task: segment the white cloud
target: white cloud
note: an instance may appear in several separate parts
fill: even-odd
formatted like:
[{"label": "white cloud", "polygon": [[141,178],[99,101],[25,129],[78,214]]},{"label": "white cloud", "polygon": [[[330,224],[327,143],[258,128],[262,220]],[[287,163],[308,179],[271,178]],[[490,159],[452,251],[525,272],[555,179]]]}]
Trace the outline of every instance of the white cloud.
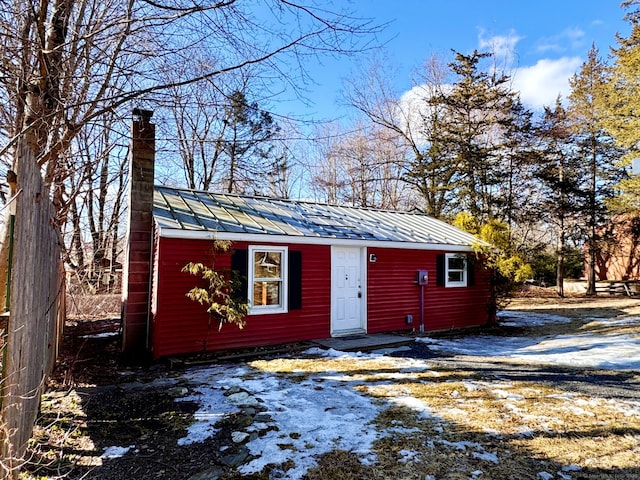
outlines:
[{"label": "white cloud", "polygon": [[[539,59],[535,65],[517,68],[512,76],[513,88],[520,93],[522,102],[532,109],[541,109],[545,106],[553,106],[558,96],[566,98],[570,92],[569,80],[578,69],[582,62],[578,56],[564,56],[557,59]],[[516,49],[518,42],[524,38],[512,29],[505,35],[485,36],[485,30],[480,30],[478,38],[480,50],[493,51],[497,65],[502,64],[508,72],[509,67],[517,64]],[[580,28],[567,28],[557,35],[542,39],[538,42],[537,51],[565,51],[570,49],[581,48],[584,42],[585,34]]]},{"label": "white cloud", "polygon": [[[400,99],[395,111],[395,119],[407,135],[412,138],[415,143],[419,145],[426,141],[423,118],[429,117],[432,112],[433,107],[429,105],[428,101],[432,96],[437,94],[435,88],[426,84],[415,85],[411,90],[404,93]],[[447,93],[451,91],[452,85],[445,84],[438,87],[440,92]]]},{"label": "white cloud", "polygon": [[568,28],[562,33],[571,43],[572,47],[579,47],[583,46],[585,37],[585,32],[577,27]]},{"label": "white cloud", "polygon": [[543,53],[551,51],[556,52],[563,52],[572,49],[580,49],[584,47],[585,35],[584,31],[576,27],[569,27],[558,34],[553,36],[542,38],[537,42],[536,51],[540,53]]},{"label": "white cloud", "polygon": [[513,86],[515,90],[520,92],[522,102],[531,108],[540,109],[544,106],[553,106],[559,94],[565,99],[570,93],[569,79],[576,73],[583,61],[578,57],[564,57],[554,60],[542,59],[532,66],[519,68],[513,76]]},{"label": "white cloud", "polygon": [[411,90],[406,92],[401,96],[396,116],[400,118],[395,119],[405,123],[412,124],[420,120],[420,118],[428,113],[430,109],[428,102],[433,93],[427,84],[415,85]]},{"label": "white cloud", "polygon": [[511,29],[508,34],[502,36],[498,35],[484,38],[484,30],[480,30],[478,39],[479,43],[479,49],[482,51],[486,50],[493,53],[497,62],[504,62],[505,65],[511,65],[514,63],[515,57],[516,44],[525,37],[517,35],[515,30]]}]

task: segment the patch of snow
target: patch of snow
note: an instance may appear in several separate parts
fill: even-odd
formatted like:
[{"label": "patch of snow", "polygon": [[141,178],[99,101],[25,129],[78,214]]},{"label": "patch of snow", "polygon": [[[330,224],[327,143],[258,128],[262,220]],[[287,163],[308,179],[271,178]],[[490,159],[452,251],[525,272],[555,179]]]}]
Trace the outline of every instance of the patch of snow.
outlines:
[{"label": "patch of snow", "polygon": [[[201,441],[215,433],[214,423],[238,408],[222,393],[231,386],[238,386],[247,391],[265,408],[278,428],[246,443],[246,447],[255,459],[239,467],[240,473],[244,475],[259,472],[269,463],[280,464],[294,458],[296,467],[285,472],[279,472],[279,478],[300,479],[316,462],[317,456],[337,448],[355,452],[363,462],[371,462],[376,459],[371,455],[373,443],[382,436],[371,424],[383,407],[372,397],[351,388],[345,388],[342,381],[327,377],[325,373],[314,376],[307,382],[298,382],[267,372],[221,365],[193,369],[188,375],[189,381],[200,384],[197,388],[198,395],[193,397],[201,404],[196,416],[198,421],[189,428],[188,435],[179,442],[185,444]],[[308,388],[313,378],[323,378],[322,389]],[[328,354],[333,358],[341,358],[346,354],[334,350]],[[353,378],[346,377],[340,380],[353,382]]]},{"label": "patch of snow", "polygon": [[246,392],[238,392],[227,397],[227,401],[233,404],[241,406],[251,406],[255,407],[260,405],[260,402],[254,397],[250,395]]},{"label": "patch of snow", "polygon": [[411,450],[407,450],[403,449],[398,452],[400,456],[399,462],[404,463],[412,462],[420,458],[421,453],[417,451]]},{"label": "patch of snow", "polygon": [[570,405],[567,407],[570,412],[577,416],[585,416],[594,417],[595,415],[594,413],[586,410],[578,406]]},{"label": "patch of snow", "polygon": [[358,352],[346,352],[333,349],[334,348],[325,349],[317,347],[313,347],[307,350],[303,353],[309,355],[314,355],[329,358],[350,358],[369,357],[372,355],[366,353]]},{"label": "patch of snow", "polygon": [[464,381],[463,384],[467,392],[471,392],[478,391],[482,389],[483,388],[476,383],[472,383],[468,381]]},{"label": "patch of snow", "polygon": [[535,435],[535,431],[528,427],[522,426],[517,429],[518,435],[521,438],[533,438]]},{"label": "patch of snow", "polygon": [[249,436],[249,434],[245,432],[232,432],[231,437],[233,442],[236,443],[241,443],[246,440]]},{"label": "patch of snow", "polygon": [[524,400],[524,396],[510,392],[500,389],[495,389],[490,392],[495,395],[498,398],[511,400],[515,401],[519,401]]},{"label": "patch of snow", "polygon": [[[200,408],[196,411],[194,415],[196,422],[190,425],[187,430],[187,436],[178,440],[178,445],[183,446],[202,442],[216,433],[215,424],[230,414],[238,411],[238,407],[226,401],[224,394],[224,390],[219,388],[198,387],[194,389],[195,394],[191,396],[175,399],[178,401],[194,401],[200,403]],[[210,379],[207,377],[202,379],[206,381]]]},{"label": "patch of snow", "polygon": [[482,432],[497,439],[501,439],[504,438],[503,434],[501,433],[497,430],[493,428],[486,427],[482,427]]},{"label": "patch of snow", "polygon": [[572,464],[562,467],[561,471],[566,472],[570,472],[581,471],[582,469],[582,467],[578,465],[575,464]]},{"label": "patch of snow", "polygon": [[575,395],[573,393],[567,392],[563,392],[565,393],[557,394],[550,394],[545,397],[549,398],[564,399],[569,400],[573,399]]},{"label": "patch of snow", "polygon": [[635,325],[640,323],[640,317],[634,317],[629,317],[603,318],[598,317],[596,318],[588,318],[586,322],[590,322],[609,326],[620,326]]},{"label": "patch of snow", "polygon": [[614,400],[610,399],[606,401],[607,405],[612,408],[628,417],[635,416],[640,416],[640,402],[634,401],[628,401]]},{"label": "patch of snow", "polygon": [[502,406],[504,406],[504,408],[512,413],[518,414],[523,413],[523,410],[519,407],[510,403],[506,403]]},{"label": "patch of snow", "polygon": [[566,317],[555,315],[538,313],[536,312],[526,312],[511,310],[506,310],[498,312],[499,324],[503,326],[516,327],[530,327],[541,326],[546,324],[563,323],[572,323],[571,319]]},{"label": "patch of snow", "polygon": [[79,338],[88,339],[107,338],[117,336],[121,334],[118,332],[102,332],[104,333],[92,334],[84,335],[79,337]]},{"label": "patch of snow", "polygon": [[468,447],[470,449],[474,448],[477,449],[482,449],[482,447],[479,443],[475,442],[467,441],[451,442],[443,439],[439,439],[438,442],[446,446],[452,447],[460,451],[466,451]]},{"label": "patch of snow", "polygon": [[448,415],[456,416],[460,416],[464,417],[468,416],[468,412],[465,410],[460,409],[453,407],[455,408],[451,408],[444,410]]},{"label": "patch of snow", "polygon": [[544,471],[540,472],[538,472],[538,477],[542,479],[543,480],[549,480],[553,479],[554,475]]},{"label": "patch of snow", "polygon": [[499,464],[499,462],[497,454],[492,452],[480,451],[482,452],[472,452],[472,457],[481,460],[490,462],[495,464]]},{"label": "patch of snow", "polygon": [[433,413],[431,409],[426,402],[416,398],[408,396],[395,396],[388,399],[393,403],[408,408],[418,413],[421,418],[427,419],[433,417]]},{"label": "patch of snow", "polygon": [[104,452],[101,456],[101,458],[106,459],[112,459],[119,458],[123,456],[131,450],[135,448],[134,444],[127,447],[113,446],[105,448]]},{"label": "patch of snow", "polygon": [[373,354],[382,355],[387,355],[398,352],[408,351],[412,350],[410,349],[412,348],[406,345],[405,346],[395,347],[384,348],[375,350],[372,351]]}]

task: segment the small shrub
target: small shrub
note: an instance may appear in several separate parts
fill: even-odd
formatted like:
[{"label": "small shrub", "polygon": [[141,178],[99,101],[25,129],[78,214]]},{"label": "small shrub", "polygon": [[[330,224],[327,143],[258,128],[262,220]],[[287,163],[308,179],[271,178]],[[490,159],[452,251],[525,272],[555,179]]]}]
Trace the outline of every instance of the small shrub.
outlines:
[{"label": "small shrub", "polygon": [[231,323],[242,329],[245,325],[245,318],[249,310],[249,306],[239,293],[242,285],[241,279],[238,274],[230,269],[216,269],[215,260],[218,254],[228,252],[231,247],[231,242],[214,241],[214,258],[211,266],[198,263],[191,262],[184,266],[182,271],[199,276],[208,283],[208,287],[193,287],[186,295],[192,300],[206,306],[210,317],[209,328],[213,325],[211,320],[218,322],[218,331],[222,328],[225,323]]}]

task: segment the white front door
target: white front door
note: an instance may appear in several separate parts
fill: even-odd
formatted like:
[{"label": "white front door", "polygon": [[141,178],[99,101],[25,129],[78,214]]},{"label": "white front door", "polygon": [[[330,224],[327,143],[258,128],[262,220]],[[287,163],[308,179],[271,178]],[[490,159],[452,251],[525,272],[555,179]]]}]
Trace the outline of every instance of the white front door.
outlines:
[{"label": "white front door", "polygon": [[332,288],[331,335],[336,336],[357,333],[365,333],[364,316],[364,309],[365,279],[363,274],[362,261],[362,248],[344,247],[332,247]]}]

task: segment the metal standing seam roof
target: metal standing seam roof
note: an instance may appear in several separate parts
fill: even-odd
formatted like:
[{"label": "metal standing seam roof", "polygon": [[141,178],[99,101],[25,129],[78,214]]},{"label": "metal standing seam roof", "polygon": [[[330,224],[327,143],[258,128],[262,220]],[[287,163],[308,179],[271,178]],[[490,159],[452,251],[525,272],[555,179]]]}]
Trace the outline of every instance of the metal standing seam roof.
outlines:
[{"label": "metal standing seam roof", "polygon": [[479,242],[474,236],[448,224],[423,214],[397,211],[332,205],[305,201],[207,192],[156,186],[154,194],[154,218],[161,236],[209,238],[213,235],[220,239],[240,236],[259,235],[305,238],[328,241],[333,240],[363,242],[391,242],[403,244],[421,244],[463,247],[469,249]]}]

